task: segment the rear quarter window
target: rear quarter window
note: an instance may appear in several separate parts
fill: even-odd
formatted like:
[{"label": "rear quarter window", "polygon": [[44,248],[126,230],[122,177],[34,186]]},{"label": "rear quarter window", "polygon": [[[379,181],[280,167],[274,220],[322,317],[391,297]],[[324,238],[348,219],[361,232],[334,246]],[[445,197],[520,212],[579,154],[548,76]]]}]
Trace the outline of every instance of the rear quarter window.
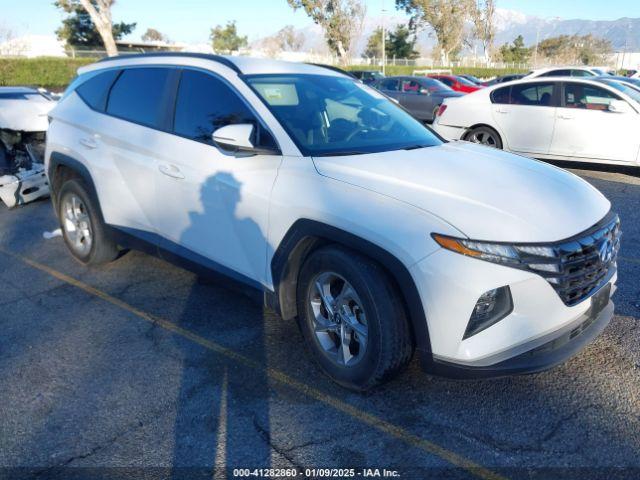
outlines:
[{"label": "rear quarter window", "polygon": [[120,72],[120,70],[107,70],[109,71],[102,72],[90,78],[75,89],[78,94],[87,105],[93,109],[101,112],[105,111],[108,94],[111,86]]}]

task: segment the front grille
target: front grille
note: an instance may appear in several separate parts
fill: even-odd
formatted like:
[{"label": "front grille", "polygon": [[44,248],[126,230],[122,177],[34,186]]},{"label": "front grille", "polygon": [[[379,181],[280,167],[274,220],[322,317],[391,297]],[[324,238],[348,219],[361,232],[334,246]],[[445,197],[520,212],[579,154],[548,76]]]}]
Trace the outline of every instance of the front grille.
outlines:
[{"label": "front grille", "polygon": [[605,218],[586,231],[567,240],[543,245],[520,247],[516,246],[522,262],[526,265],[526,269],[542,276],[550,283],[567,306],[573,306],[588,298],[610,279],[616,269],[616,259],[620,244],[621,231],[619,217],[615,214],[609,213]]}]

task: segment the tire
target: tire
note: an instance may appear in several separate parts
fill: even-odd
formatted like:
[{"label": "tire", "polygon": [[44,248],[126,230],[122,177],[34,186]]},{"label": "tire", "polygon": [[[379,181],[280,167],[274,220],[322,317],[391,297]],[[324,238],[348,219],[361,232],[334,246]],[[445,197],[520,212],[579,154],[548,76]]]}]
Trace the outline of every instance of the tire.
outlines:
[{"label": "tire", "polygon": [[476,143],[495,148],[499,149],[503,149],[503,144],[499,134],[493,129],[489,127],[481,126],[482,127],[477,127],[471,130],[465,135],[464,140],[474,143]]},{"label": "tire", "polygon": [[[334,381],[347,388],[358,391],[365,391],[392,378],[408,364],[412,357],[414,348],[409,323],[399,292],[379,265],[356,253],[339,246],[327,246],[311,254],[302,266],[298,279],[297,292],[298,322],[308,347],[322,370]],[[325,306],[337,299],[339,305],[332,305],[333,317]],[[324,301],[320,297],[317,284],[323,285]],[[341,342],[346,337],[350,342]]]},{"label": "tire", "polygon": [[109,236],[96,202],[92,198],[83,182],[77,178],[73,178],[64,182],[58,193],[58,216],[64,241],[73,256],[80,262],[86,265],[97,265],[107,263],[116,259],[119,253],[117,245]]}]

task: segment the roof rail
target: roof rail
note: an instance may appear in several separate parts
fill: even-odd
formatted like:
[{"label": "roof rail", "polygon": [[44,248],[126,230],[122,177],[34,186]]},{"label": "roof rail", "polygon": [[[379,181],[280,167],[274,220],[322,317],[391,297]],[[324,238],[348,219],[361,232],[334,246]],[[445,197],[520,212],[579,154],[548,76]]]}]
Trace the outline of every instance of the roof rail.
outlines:
[{"label": "roof rail", "polygon": [[328,69],[348,76],[357,79],[357,77],[351,73],[347,71],[335,66],[317,63],[307,62],[308,65],[311,65],[319,67]]},{"label": "roof rail", "polygon": [[97,62],[99,63],[103,63],[111,61],[134,58],[163,57],[182,57],[197,58],[214,61],[222,64],[230,68],[240,75],[242,72],[237,65],[227,58],[219,55],[187,52],[151,52],[153,53],[127,54],[103,58]]}]

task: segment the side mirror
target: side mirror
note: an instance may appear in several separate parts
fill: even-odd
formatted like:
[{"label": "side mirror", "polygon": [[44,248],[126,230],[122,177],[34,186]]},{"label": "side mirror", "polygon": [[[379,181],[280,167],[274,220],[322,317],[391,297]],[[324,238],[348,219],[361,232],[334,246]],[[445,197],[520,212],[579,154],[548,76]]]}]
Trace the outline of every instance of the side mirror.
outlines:
[{"label": "side mirror", "polygon": [[612,100],[607,109],[609,112],[616,113],[628,113],[632,112],[632,108],[626,101],[620,100]]},{"label": "side mirror", "polygon": [[255,147],[251,139],[253,133],[254,127],[252,124],[231,124],[218,129],[212,134],[212,138],[215,144],[222,149],[233,151],[254,151]]},{"label": "side mirror", "polygon": [[428,89],[423,87],[419,89],[419,94],[424,95],[430,95],[430,93]]}]

